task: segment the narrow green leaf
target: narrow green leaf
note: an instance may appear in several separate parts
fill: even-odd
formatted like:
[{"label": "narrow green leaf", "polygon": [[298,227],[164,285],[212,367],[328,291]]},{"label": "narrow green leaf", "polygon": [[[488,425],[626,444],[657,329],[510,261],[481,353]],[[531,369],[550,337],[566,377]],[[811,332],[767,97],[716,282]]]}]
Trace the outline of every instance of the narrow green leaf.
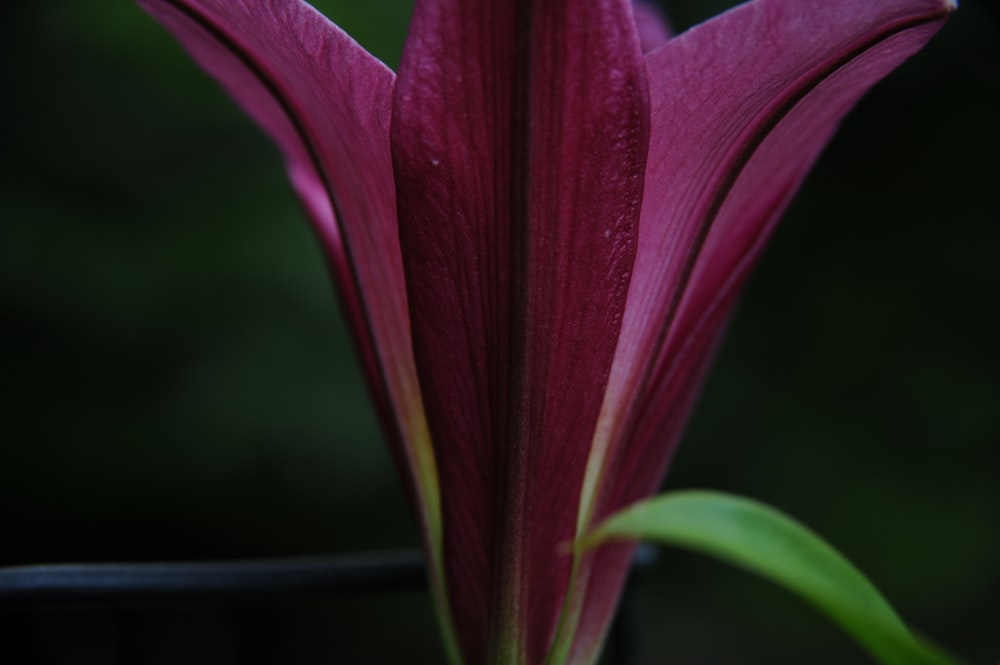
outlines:
[{"label": "narrow green leaf", "polygon": [[910,632],[888,603],[867,579],[844,558],[808,528],[776,510],[753,500],[713,491],[682,491],[640,502],[615,514],[600,524],[583,539],[582,547],[591,548],[612,539],[640,539],[656,541],[713,556],[760,575],[783,586],[811,603],[839,625],[883,665],[961,665],[959,661]]}]

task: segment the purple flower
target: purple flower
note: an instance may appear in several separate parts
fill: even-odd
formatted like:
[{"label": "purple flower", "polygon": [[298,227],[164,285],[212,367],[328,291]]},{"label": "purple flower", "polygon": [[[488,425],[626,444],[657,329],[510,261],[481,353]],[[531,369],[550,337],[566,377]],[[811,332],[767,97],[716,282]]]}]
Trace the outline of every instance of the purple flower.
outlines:
[{"label": "purple flower", "polygon": [[389,440],[422,522],[433,588],[451,659],[466,664],[594,663],[622,585],[632,546],[613,544],[583,555],[570,546],[599,519],[655,491],[663,476],[732,303],[779,217],[838,123],[865,91],[927,42],[955,6],[948,0],[755,0],[673,38],[655,10],[623,0],[418,0],[397,75],[301,0],[140,0],[281,147],[293,182],[326,251]]}]

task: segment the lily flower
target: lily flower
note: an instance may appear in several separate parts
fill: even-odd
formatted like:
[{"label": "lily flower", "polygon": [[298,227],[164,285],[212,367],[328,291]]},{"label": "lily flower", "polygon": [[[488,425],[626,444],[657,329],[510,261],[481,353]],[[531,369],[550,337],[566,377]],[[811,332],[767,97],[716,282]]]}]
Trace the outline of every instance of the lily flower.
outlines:
[{"label": "lily flower", "polygon": [[632,546],[613,543],[585,553],[573,547],[601,518],[654,492],[661,481],[734,300],[779,217],[840,121],[865,91],[925,44],[955,7],[951,0],[754,0],[674,37],[653,9],[623,0],[417,0],[399,71],[394,73],[304,1],[298,0],[140,0],[281,148],[292,183],[322,242],[386,434],[421,521],[434,595],[452,663],[489,664],[595,663],[628,569]]}]

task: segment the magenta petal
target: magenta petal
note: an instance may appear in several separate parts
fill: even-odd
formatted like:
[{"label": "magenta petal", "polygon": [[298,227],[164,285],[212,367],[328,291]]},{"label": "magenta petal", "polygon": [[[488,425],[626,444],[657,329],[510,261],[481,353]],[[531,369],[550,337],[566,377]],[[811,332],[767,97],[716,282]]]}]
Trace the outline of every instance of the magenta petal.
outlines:
[{"label": "magenta petal", "polygon": [[581,481],[619,331],[635,249],[648,130],[648,106],[642,57],[630,7],[625,0],[573,0],[533,3],[507,1],[418,0],[396,87],[392,137],[399,199],[400,230],[419,373],[441,478],[446,571],[456,624],[467,662],[542,663],[550,643],[568,582],[571,560],[564,546],[573,540]]},{"label": "magenta petal", "polygon": [[[647,351],[637,358],[625,344],[622,360],[631,355],[636,376],[645,377],[638,420],[674,417],[664,401],[655,406],[656,396],[681,365],[693,334],[710,337],[722,320],[714,311],[731,300],[773,225],[841,119],[870,87],[917,51],[940,28],[951,6],[943,0],[852,1],[805,3],[795,0],[760,0],[723,15],[687,33],[647,57],[653,104],[653,125],[639,250],[623,335]],[[632,441],[629,454],[641,456],[642,442]]]},{"label": "magenta petal", "polygon": [[389,147],[389,125],[394,74],[304,1],[291,0],[140,0],[140,4],[182,42],[199,64],[222,83],[230,94],[276,143],[285,157],[290,177],[321,238],[354,333],[379,410],[404,475],[423,500],[425,524],[433,518],[426,510],[426,493],[436,491],[427,478],[429,444],[422,426],[422,412],[409,337],[409,322],[396,222],[395,195]]},{"label": "magenta petal", "polygon": [[[655,490],[693,402],[693,396],[737,292],[776,221],[838,123],[868,89],[926,43],[940,27],[953,5],[943,0],[848,0],[809,3],[798,0],[758,0],[733,10],[687,32],[647,55],[652,111],[651,139],[639,242],[631,291],[601,423],[607,438],[595,446],[593,465],[601,470],[591,517],[598,517]],[[588,599],[581,631],[604,624],[614,598],[604,602]]]},{"label": "magenta petal", "polygon": [[639,246],[620,347],[609,392],[623,407],[609,410],[626,429],[616,429],[617,442],[628,441],[629,455],[638,454],[631,436],[640,413],[659,413],[647,404],[675,363],[683,363],[681,351],[699,321],[711,316],[712,309],[729,297],[749,266],[749,260],[838,123],[865,91],[919,48],[937,31],[950,7],[940,0],[853,1],[806,3],[795,0],[759,0],[729,12],[678,37],[647,56],[653,110],[651,142]]}]

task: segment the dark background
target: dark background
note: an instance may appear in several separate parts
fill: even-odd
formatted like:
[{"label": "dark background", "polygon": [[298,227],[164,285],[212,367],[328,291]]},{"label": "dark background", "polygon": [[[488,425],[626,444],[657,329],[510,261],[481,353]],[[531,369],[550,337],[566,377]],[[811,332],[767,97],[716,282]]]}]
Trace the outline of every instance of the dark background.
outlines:
[{"label": "dark background", "polygon": [[[0,563],[245,557],[367,551],[414,547],[418,537],[382,443],[316,247],[272,148],[152,20],[124,0],[7,2],[0,11],[0,156]],[[998,157],[1000,153],[1000,26],[991,5],[967,0],[931,45],[873,91],[849,117],[794,204],[747,291],[666,486],[720,488],[762,499],[804,520],[862,568],[915,626],[977,664],[1000,660],[1000,377]],[[441,662],[429,602],[422,592],[402,592],[272,605],[179,607],[116,613],[0,612],[0,663],[245,663],[333,663]],[[712,561],[666,550],[640,589],[642,662],[699,665],[869,662],[837,629],[781,590]],[[396,64],[411,3],[327,0],[317,4],[379,57]],[[734,2],[671,2],[676,26],[684,29]]]}]

